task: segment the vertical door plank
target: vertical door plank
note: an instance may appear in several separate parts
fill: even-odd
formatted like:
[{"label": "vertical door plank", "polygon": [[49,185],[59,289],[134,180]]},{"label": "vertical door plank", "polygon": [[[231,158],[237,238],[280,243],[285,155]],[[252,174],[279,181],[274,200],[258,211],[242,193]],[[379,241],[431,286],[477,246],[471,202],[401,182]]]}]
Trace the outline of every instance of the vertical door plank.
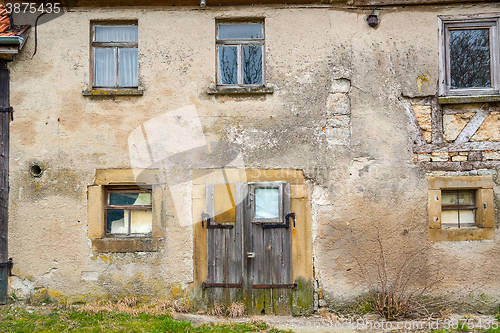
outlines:
[{"label": "vertical door plank", "polygon": [[[215,234],[213,229],[207,229],[207,282],[211,283],[216,281],[215,280],[216,275],[215,271],[216,269],[215,265],[216,261],[215,252]],[[214,207],[214,188],[213,184],[209,184],[206,186],[207,214],[213,217]],[[206,289],[206,294],[208,299],[208,303],[209,307],[213,306],[215,301],[213,298],[212,289]],[[207,227],[205,224],[205,228]]]},{"label": "vertical door plank", "polygon": [[[274,272],[273,265],[273,257],[272,253],[273,249],[273,235],[278,229],[274,229],[272,228],[268,229],[264,229],[260,226],[263,234],[264,244],[264,252],[263,269],[262,273],[263,277],[263,284],[272,284],[272,276]],[[263,289],[265,298],[265,313],[269,314],[273,313],[273,306],[272,297],[273,289]]]}]

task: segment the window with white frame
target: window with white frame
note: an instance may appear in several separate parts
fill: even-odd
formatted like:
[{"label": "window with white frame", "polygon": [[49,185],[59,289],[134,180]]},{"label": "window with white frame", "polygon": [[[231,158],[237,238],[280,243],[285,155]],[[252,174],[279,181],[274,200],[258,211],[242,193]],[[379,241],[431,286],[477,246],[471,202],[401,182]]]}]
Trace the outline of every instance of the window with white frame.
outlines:
[{"label": "window with white frame", "polygon": [[92,52],[93,88],[138,88],[138,28],[137,23],[94,23],[92,26]]},{"label": "window with white frame", "polygon": [[439,92],[441,96],[448,95],[486,95],[499,94],[500,67],[499,62],[499,15],[479,15],[477,16],[445,16],[439,17],[440,59],[440,67]]},{"label": "window with white frame", "polygon": [[230,22],[224,22],[222,21],[217,23],[217,85],[235,86],[264,85],[264,25],[262,21]]}]

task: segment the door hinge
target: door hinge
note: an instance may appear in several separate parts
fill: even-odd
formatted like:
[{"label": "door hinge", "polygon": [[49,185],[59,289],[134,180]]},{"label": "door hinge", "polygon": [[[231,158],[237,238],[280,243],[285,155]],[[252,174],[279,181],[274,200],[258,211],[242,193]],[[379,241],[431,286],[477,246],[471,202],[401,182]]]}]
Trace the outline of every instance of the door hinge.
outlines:
[{"label": "door hinge", "polygon": [[296,221],[295,213],[288,213],[285,217],[285,223],[271,224],[262,224],[262,228],[266,229],[269,228],[289,228],[290,224],[290,218],[294,219],[293,220],[293,227],[295,230],[295,219]]}]

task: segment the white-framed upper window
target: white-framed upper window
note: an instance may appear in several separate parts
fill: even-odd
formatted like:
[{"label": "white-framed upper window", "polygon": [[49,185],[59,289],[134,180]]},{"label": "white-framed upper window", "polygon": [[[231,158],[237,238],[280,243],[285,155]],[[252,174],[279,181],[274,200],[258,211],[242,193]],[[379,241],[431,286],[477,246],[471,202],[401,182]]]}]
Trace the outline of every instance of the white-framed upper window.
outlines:
[{"label": "white-framed upper window", "polygon": [[229,22],[223,21],[217,22],[217,36],[216,40],[217,48],[217,84],[227,86],[251,86],[264,85],[265,80],[264,75],[264,23],[261,21]]},{"label": "white-framed upper window", "polygon": [[93,82],[92,84],[94,88],[138,88],[138,27],[136,22],[134,23],[92,23],[92,64]]},{"label": "white-framed upper window", "polygon": [[439,92],[440,96],[451,95],[486,95],[499,94],[500,68],[499,39],[499,20],[500,14],[496,15],[458,16],[439,16],[440,61],[439,82]]}]

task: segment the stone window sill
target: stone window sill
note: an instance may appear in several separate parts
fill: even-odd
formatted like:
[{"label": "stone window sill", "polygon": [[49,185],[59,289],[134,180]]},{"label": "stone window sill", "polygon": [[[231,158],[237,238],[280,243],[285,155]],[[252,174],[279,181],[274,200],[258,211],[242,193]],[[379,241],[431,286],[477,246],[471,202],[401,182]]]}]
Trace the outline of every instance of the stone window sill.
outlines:
[{"label": "stone window sill", "polygon": [[441,104],[456,104],[475,103],[496,102],[500,102],[500,95],[469,95],[465,96],[452,96],[438,97],[438,103]]},{"label": "stone window sill", "polygon": [[226,94],[226,95],[249,94],[256,95],[261,94],[273,94],[274,90],[272,87],[266,87],[262,86],[256,87],[255,86],[249,87],[224,87],[220,86],[215,88],[209,88],[207,92],[208,95],[221,95]]},{"label": "stone window sill", "polygon": [[85,96],[142,96],[143,94],[143,90],[141,89],[93,89],[91,90],[86,90],[82,91],[82,95]]},{"label": "stone window sill", "polygon": [[92,247],[93,251],[100,252],[113,252],[117,253],[130,252],[153,252],[158,251],[158,238],[103,238],[101,239],[92,239]]}]

